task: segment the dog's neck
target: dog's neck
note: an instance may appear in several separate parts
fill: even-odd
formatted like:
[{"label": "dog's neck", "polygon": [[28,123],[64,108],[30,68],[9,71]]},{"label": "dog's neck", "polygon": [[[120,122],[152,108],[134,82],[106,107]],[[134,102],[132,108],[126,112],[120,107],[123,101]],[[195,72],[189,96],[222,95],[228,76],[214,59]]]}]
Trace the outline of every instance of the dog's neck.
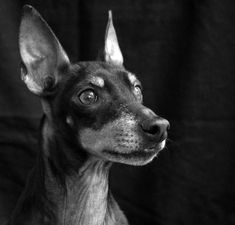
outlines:
[{"label": "dog's neck", "polygon": [[45,186],[47,194],[47,197],[51,203],[52,202],[55,207],[53,211],[57,224],[65,224],[76,225],[80,224],[87,225],[97,225],[110,224],[105,221],[115,220],[112,213],[109,203],[108,177],[110,165],[103,161],[94,158],[90,158],[79,168],[78,172],[75,172],[65,177],[65,182],[63,186],[59,183],[53,175],[49,167],[46,168],[45,177]]},{"label": "dog's neck", "polygon": [[[89,156],[81,161],[79,166],[75,169],[63,174],[63,178],[57,175],[62,171],[57,170],[60,165],[53,166],[51,151],[52,147],[56,148],[56,151],[61,151],[60,147],[63,146],[63,151],[69,151],[72,149],[66,149],[66,145],[53,146],[53,143],[61,143],[61,140],[55,140],[56,138],[50,125],[46,120],[43,124],[42,129],[43,136],[42,145],[43,150],[40,154],[36,165],[30,177],[24,193],[21,204],[20,211],[26,206],[30,216],[28,217],[20,217],[20,220],[24,220],[36,225],[40,224],[73,225],[106,225],[118,224],[116,220],[119,212],[119,208],[109,191],[109,186],[108,179],[111,163],[94,157]],[[17,215],[22,215],[18,211]],[[16,224],[25,224],[25,222],[21,223]],[[33,198],[35,202],[31,202]]]},{"label": "dog's neck", "polygon": [[[87,225],[113,224],[110,222],[115,220],[110,204],[110,198],[108,178],[111,163],[91,156],[89,156],[78,165],[71,171],[67,174],[64,175],[63,182],[63,186],[61,183],[55,176],[48,160],[50,156],[50,150],[51,146],[50,143],[56,143],[55,136],[47,134],[54,133],[52,129],[53,129],[46,120],[42,132],[47,132],[43,134],[44,169],[45,187],[47,194],[47,198],[56,206],[53,211],[58,224],[63,224],[76,225],[80,224]],[[71,149],[62,149],[62,151],[71,151]],[[64,144],[62,148],[66,148],[66,144]],[[79,151],[77,148],[73,151]],[[49,153],[49,157],[45,155]],[[67,148],[71,148],[68,145]]]}]

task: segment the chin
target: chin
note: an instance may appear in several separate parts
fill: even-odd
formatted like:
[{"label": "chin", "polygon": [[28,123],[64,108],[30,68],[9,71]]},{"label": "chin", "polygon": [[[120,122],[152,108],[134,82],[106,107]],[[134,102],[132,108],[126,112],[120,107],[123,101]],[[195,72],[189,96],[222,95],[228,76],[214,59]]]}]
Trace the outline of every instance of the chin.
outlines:
[{"label": "chin", "polygon": [[121,163],[129,165],[137,166],[141,166],[145,165],[149,163],[157,156],[160,151],[164,149],[166,140],[163,141],[154,146],[149,147],[132,151],[128,152],[129,151],[125,151],[119,150],[120,151],[110,150],[103,150],[102,153],[102,158],[104,158],[106,160],[113,162]]}]

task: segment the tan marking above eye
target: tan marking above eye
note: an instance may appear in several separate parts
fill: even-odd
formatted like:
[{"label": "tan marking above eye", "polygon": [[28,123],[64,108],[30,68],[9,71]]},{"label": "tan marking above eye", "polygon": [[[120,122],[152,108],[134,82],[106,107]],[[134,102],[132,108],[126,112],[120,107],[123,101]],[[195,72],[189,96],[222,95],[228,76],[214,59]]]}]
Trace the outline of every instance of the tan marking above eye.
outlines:
[{"label": "tan marking above eye", "polygon": [[128,78],[132,85],[133,84],[134,85],[136,83],[137,79],[135,75],[130,73],[128,73]]},{"label": "tan marking above eye", "polygon": [[98,77],[93,76],[90,81],[92,84],[101,88],[103,88],[105,83],[103,79],[104,78]]}]

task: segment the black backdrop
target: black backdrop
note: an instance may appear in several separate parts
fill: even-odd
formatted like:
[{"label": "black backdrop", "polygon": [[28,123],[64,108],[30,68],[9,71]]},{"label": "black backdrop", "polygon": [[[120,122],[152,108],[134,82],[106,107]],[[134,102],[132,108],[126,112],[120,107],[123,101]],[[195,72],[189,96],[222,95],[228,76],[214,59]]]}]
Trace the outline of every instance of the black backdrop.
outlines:
[{"label": "black backdrop", "polygon": [[145,167],[134,167],[119,165],[113,167],[111,175],[111,184],[113,192],[132,225],[198,225],[235,224],[235,140],[235,112],[234,107],[235,89],[233,79],[235,71],[235,2],[215,0],[147,0],[102,0],[38,0],[20,1],[0,0],[0,166],[0,222],[9,215],[22,189],[29,170],[34,163],[37,128],[41,114],[41,108],[39,100],[31,94],[20,80],[19,69],[20,60],[17,43],[17,35],[22,4],[31,4],[38,9],[53,29],[67,52],[74,61],[95,59],[98,51],[102,47],[108,8],[113,10],[115,27],[117,31],[120,45],[124,56],[126,68],[138,75],[144,86],[145,104],[171,122],[170,138],[167,149],[161,153],[157,159]]}]

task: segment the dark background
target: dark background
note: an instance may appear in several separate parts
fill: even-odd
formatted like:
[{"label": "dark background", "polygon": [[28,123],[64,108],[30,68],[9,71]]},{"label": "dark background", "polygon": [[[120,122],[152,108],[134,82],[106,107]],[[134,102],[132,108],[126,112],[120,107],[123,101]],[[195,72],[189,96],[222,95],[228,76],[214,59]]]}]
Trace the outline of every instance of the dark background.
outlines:
[{"label": "dark background", "polygon": [[235,62],[235,2],[216,0],[141,0],[79,0],[75,1],[55,0],[16,1],[0,0],[0,193],[0,222],[8,217],[22,189],[29,170],[34,162],[36,151],[36,138],[39,121],[42,114],[39,99],[32,95],[20,79],[19,65],[20,61],[17,38],[22,4],[31,4],[41,13],[53,29],[72,61],[95,60],[98,50],[102,47],[107,19],[108,8],[113,10],[114,22],[127,69],[137,74],[143,84],[145,104],[170,121],[171,125],[168,146],[152,163],[144,167],[134,167],[122,165],[114,165],[111,175],[112,191],[128,218],[131,225],[220,225],[235,224],[235,136],[234,84]]}]

